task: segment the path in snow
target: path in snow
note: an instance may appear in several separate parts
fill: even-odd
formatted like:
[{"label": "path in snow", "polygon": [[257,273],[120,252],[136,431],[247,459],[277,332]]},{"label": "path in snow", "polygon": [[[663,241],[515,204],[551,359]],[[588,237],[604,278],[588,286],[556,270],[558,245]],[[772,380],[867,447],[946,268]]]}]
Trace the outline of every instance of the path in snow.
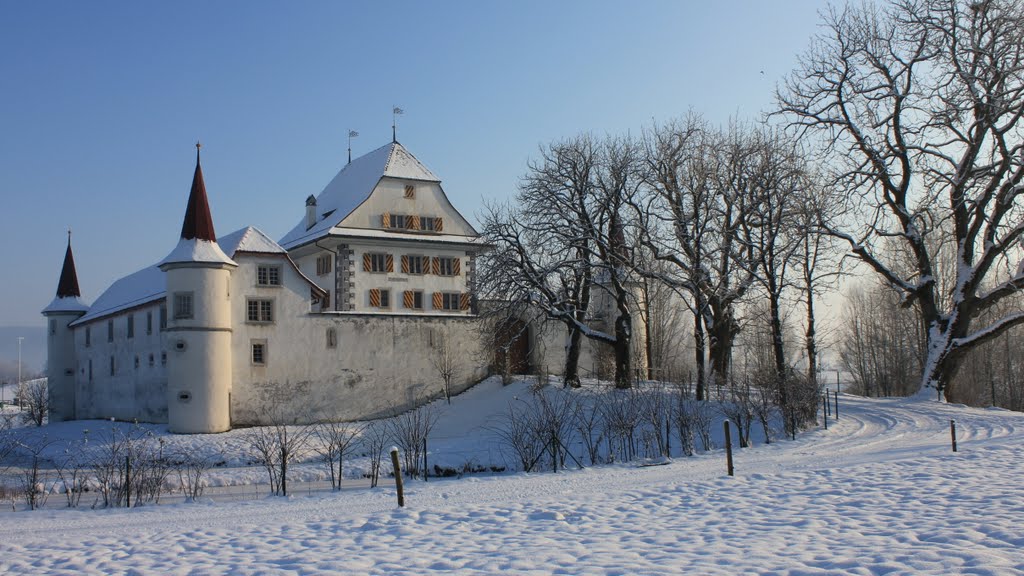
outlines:
[{"label": "path in snow", "polygon": [[[725,478],[722,451],[652,467],[611,466],[557,474],[523,474],[408,484],[407,509],[397,510],[389,481],[382,488],[309,498],[275,499],[226,505],[196,504],[126,510],[30,512],[6,515],[0,530],[0,573],[76,572],[102,574],[132,570],[155,574],[222,573],[240,574],[333,572],[382,574],[467,573],[673,573],[732,574],[747,572],[791,574],[1024,574],[1024,541],[1019,528],[1024,520],[1022,414],[896,399],[874,400],[841,395],[841,418],[826,431],[818,430],[791,441],[736,451],[737,478]],[[956,418],[961,452],[949,452],[949,418]]]}]

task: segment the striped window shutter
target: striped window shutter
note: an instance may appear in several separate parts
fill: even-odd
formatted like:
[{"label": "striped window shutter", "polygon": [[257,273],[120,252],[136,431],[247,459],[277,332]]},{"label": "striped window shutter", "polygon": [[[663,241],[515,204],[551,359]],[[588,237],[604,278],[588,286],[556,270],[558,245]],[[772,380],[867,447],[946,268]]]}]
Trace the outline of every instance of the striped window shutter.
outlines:
[{"label": "striped window shutter", "polygon": [[370,253],[364,253],[363,260],[363,271],[369,272],[372,270],[371,257]]},{"label": "striped window shutter", "polygon": [[420,219],[418,215],[406,216],[406,225],[408,229],[414,230],[418,230],[420,227]]},{"label": "striped window shutter", "polygon": [[461,258],[452,258],[452,273],[456,276],[460,275],[461,262]]},{"label": "striped window shutter", "polygon": [[403,291],[403,303],[404,307],[410,309],[414,308],[414,295],[413,291]]},{"label": "striped window shutter", "polygon": [[462,293],[460,296],[460,310],[469,310],[471,302],[471,293]]},{"label": "striped window shutter", "polygon": [[387,253],[386,258],[386,271],[390,273],[394,271],[394,260],[393,255]]},{"label": "striped window shutter", "polygon": [[370,307],[380,307],[380,289],[370,289],[369,293]]},{"label": "striped window shutter", "polygon": [[391,220],[390,215],[389,213],[385,213],[383,214],[382,215],[382,227],[385,228],[390,228],[391,226]]},{"label": "striped window shutter", "polygon": [[435,275],[440,275],[440,258],[436,256],[432,258],[432,273]]},{"label": "striped window shutter", "polygon": [[443,221],[441,217],[437,217],[436,219],[435,217],[435,226],[434,230],[438,232],[444,231],[443,230]]},{"label": "striped window shutter", "polygon": [[432,296],[433,308],[439,310],[443,308],[443,294],[440,292],[434,292]]},{"label": "striped window shutter", "polygon": [[409,273],[409,255],[401,255],[401,272],[407,274]]}]

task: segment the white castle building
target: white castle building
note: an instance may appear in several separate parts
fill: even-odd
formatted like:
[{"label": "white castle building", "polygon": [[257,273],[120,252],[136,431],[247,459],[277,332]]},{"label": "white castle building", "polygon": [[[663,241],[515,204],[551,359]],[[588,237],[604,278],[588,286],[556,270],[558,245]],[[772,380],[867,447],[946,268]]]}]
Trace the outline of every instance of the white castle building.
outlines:
[{"label": "white castle building", "polygon": [[438,178],[396,140],[347,164],[319,195],[307,198],[304,217],[277,243],[252,226],[216,237],[198,155],[180,238],[168,255],[153,265],[116,281],[89,306],[82,302],[69,238],[56,298],[42,312],[48,321],[50,421],[104,418],[166,423],[174,433],[205,433],[225,431],[236,425],[267,423],[269,410],[285,401],[291,408],[290,421],[371,418],[418,404],[440,393],[439,378],[431,360],[443,342],[458,351],[462,366],[455,387],[456,393],[484,376],[489,362],[477,330],[474,276],[476,257],[487,244],[449,201]]}]

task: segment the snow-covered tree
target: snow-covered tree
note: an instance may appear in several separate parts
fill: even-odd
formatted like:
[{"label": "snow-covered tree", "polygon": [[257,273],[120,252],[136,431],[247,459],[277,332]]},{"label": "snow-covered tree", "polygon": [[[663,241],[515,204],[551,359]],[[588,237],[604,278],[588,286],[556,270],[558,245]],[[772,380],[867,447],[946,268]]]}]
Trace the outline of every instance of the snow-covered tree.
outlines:
[{"label": "snow-covered tree", "polygon": [[[834,186],[844,193],[844,211],[820,224],[832,235],[844,241],[851,253],[902,294],[903,305],[917,309],[927,336],[926,357],[918,387],[942,390],[948,400],[957,396],[951,386],[965,352],[993,339],[1024,320],[1024,312],[1016,310],[982,322],[981,315],[1024,287],[1024,273],[1019,246],[1024,225],[1022,205],[1024,164],[1024,10],[1017,0],[897,0],[885,5],[867,4],[832,9],[825,14],[823,30],[778,93],[780,112],[801,135],[818,144],[825,164],[834,171]],[[887,246],[893,241],[911,256],[912,267],[900,270]],[[953,266],[940,267],[942,252],[951,255]],[[1000,269],[1009,273],[1003,281],[989,282]]]}]

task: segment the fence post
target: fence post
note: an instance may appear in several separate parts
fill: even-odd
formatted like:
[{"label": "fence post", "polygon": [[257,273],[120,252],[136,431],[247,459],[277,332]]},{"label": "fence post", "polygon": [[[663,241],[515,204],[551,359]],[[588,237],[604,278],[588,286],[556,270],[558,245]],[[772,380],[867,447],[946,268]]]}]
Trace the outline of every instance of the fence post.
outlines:
[{"label": "fence post", "polygon": [[834,396],[835,402],[834,400],[835,410],[835,419],[838,420],[839,418],[838,392],[838,390],[834,392]]},{"label": "fence post", "polygon": [[730,423],[729,419],[723,422],[725,440],[725,444],[727,460],[727,471],[729,476],[734,476],[734,472],[732,450]]},{"label": "fence post", "polygon": [[427,440],[425,436],[423,442],[423,476],[424,482],[427,482],[428,472],[427,447]]},{"label": "fence post", "polygon": [[125,461],[125,488],[126,508],[131,508],[131,459],[130,454],[126,454]]},{"label": "fence post", "polygon": [[827,430],[828,428],[827,400],[827,395],[822,397],[822,407],[823,413],[824,429]]},{"label": "fence post", "polygon": [[952,447],[952,452],[957,452],[957,444],[956,429],[955,420],[951,419],[950,422],[950,427]]},{"label": "fence post", "polygon": [[830,417],[832,414],[832,410],[831,395],[829,394],[827,388],[824,395],[826,400],[827,408],[827,412]]},{"label": "fence post", "polygon": [[394,471],[398,505],[400,507],[404,507],[404,496],[402,475],[399,462],[398,449],[397,447],[392,447],[390,453]]},{"label": "fence post", "polygon": [[553,431],[552,436],[551,443],[550,443],[553,461],[553,472],[557,474],[558,468],[558,442],[556,434]]}]

